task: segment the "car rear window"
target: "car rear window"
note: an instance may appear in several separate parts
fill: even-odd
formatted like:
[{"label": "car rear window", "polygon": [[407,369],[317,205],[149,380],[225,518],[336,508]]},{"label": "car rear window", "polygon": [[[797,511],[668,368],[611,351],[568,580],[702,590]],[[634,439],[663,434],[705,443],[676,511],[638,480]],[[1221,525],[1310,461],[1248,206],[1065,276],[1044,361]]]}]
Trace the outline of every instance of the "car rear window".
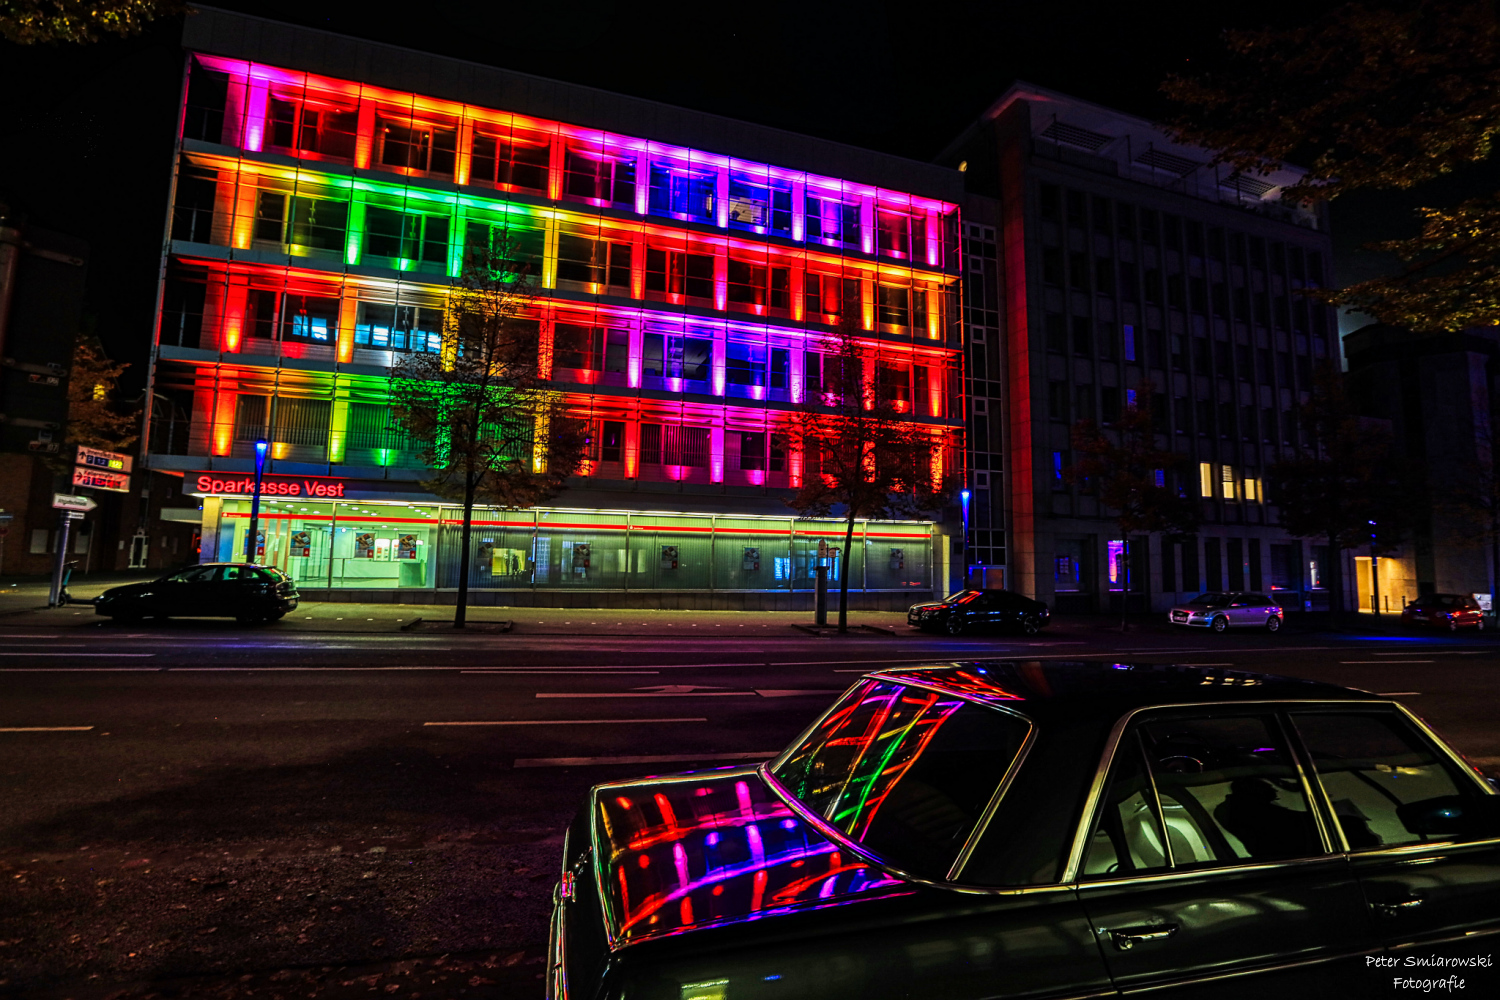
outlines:
[{"label": "car rear window", "polygon": [[924,688],[869,679],[847,693],[808,736],[774,763],[771,774],[796,798],[843,833],[902,870],[925,878],[944,879],[1027,737],[1031,723],[1017,716]]}]

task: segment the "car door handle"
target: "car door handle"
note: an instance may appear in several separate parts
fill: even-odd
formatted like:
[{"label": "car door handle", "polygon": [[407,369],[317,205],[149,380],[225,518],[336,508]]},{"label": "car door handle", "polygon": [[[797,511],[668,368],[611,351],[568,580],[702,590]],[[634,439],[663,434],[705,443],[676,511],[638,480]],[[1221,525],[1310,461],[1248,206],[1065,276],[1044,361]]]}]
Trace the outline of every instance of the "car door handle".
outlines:
[{"label": "car door handle", "polygon": [[1396,902],[1383,902],[1374,904],[1375,911],[1385,917],[1397,917],[1403,912],[1409,912],[1421,906],[1424,901],[1419,897],[1414,897]]},{"label": "car door handle", "polygon": [[1166,940],[1176,934],[1179,928],[1177,924],[1157,924],[1117,929],[1109,931],[1112,942],[1118,951],[1129,951],[1138,943],[1142,942]]}]

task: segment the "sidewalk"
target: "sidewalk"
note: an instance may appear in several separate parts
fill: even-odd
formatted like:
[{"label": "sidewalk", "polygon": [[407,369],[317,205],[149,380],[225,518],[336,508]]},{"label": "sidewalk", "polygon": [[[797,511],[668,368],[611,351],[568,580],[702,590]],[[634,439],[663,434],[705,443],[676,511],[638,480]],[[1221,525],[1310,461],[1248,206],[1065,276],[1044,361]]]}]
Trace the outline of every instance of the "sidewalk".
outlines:
[{"label": "sidewalk", "polygon": [[[718,638],[750,634],[813,638],[793,625],[812,625],[811,612],[641,610],[571,608],[519,608],[482,606],[469,608],[467,618],[477,634],[493,634],[487,623],[511,622],[511,635],[577,636],[581,634],[636,636]],[[451,605],[362,604],[303,601],[298,608],[276,623],[243,627],[230,618],[189,618],[132,624],[131,632],[208,632],[252,630],[259,634],[294,632],[320,633],[339,632],[429,635],[451,631],[454,609]],[[47,585],[26,584],[0,589],[0,643],[7,631],[93,627],[118,628],[110,620],[96,614],[89,604],[46,609]],[[877,639],[881,635],[859,626],[871,626],[899,636],[923,634],[907,627],[905,612],[853,612],[848,617],[856,635]],[[129,580],[114,580],[89,587],[69,587],[76,601]],[[829,621],[836,623],[835,611]]]}]

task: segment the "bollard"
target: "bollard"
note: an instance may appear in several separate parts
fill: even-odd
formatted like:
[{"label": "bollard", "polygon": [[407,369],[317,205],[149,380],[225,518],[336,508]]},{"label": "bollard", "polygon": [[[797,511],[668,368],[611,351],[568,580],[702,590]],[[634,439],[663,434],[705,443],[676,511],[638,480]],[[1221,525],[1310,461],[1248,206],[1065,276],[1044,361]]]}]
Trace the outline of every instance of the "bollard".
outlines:
[{"label": "bollard", "polygon": [[816,577],[815,604],[815,625],[820,626],[827,626],[828,600],[828,568],[824,566],[815,567]]}]

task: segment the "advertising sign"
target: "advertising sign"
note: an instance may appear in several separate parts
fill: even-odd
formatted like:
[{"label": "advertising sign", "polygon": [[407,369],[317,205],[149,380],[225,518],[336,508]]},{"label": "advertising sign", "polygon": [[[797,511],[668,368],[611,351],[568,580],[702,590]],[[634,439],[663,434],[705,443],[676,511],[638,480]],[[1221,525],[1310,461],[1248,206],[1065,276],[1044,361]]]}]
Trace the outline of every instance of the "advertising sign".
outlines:
[{"label": "advertising sign", "polygon": [[84,467],[126,474],[132,473],[133,460],[130,456],[101,450],[79,445],[77,449],[76,464]]},{"label": "advertising sign", "polygon": [[295,557],[297,556],[306,557],[310,555],[310,532],[305,530],[292,532],[290,540],[290,554]]},{"label": "advertising sign", "polygon": [[265,529],[257,529],[256,536],[255,554],[258,559],[263,558],[265,554],[266,538],[266,533]]},{"label": "advertising sign", "polygon": [[675,570],[678,566],[678,546],[661,546],[661,568]]},{"label": "advertising sign", "polygon": [[72,485],[106,490],[116,492],[129,492],[130,476],[125,474],[78,466],[73,470]]},{"label": "advertising sign", "polygon": [[373,533],[358,533],[355,538],[355,558],[373,558],[375,551],[375,537]]},{"label": "advertising sign", "polygon": [[743,554],[742,569],[746,571],[758,571],[760,567],[760,549],[757,547],[744,547]]},{"label": "advertising sign", "polygon": [[591,554],[591,548],[589,543],[573,543],[572,552],[573,571],[577,575],[585,575],[590,564]]},{"label": "advertising sign", "polygon": [[416,559],[417,555],[417,536],[413,534],[407,534],[399,536],[398,542],[397,559]]},{"label": "advertising sign", "polygon": [[890,553],[890,569],[895,570],[900,570],[904,568],[904,549],[891,548]]}]

